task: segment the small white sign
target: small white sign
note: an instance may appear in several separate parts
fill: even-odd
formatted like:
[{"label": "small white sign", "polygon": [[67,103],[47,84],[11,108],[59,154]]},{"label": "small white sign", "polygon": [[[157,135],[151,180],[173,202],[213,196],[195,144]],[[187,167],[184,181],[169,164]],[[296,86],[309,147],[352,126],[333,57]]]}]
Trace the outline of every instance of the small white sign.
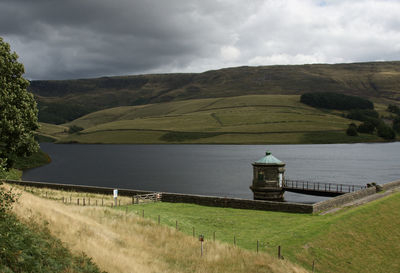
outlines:
[{"label": "small white sign", "polygon": [[118,194],[118,190],[116,189],[114,189],[113,192],[114,198],[117,198]]}]

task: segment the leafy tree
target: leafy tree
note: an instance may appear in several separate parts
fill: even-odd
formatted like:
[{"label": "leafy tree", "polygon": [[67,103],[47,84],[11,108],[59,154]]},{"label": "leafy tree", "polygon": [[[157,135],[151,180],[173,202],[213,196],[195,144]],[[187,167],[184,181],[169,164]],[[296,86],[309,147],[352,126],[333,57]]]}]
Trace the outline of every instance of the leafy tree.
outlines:
[{"label": "leafy tree", "polygon": [[398,115],[400,115],[400,108],[396,105],[394,105],[390,104],[387,109],[387,111],[394,113]]},{"label": "leafy tree", "polygon": [[25,156],[29,156],[38,149],[38,145],[34,138],[33,131],[38,128],[36,103],[32,94],[26,90],[30,82],[23,78],[24,68],[22,64],[17,61],[18,57],[15,52],[11,53],[9,44],[0,37],[0,168],[2,171],[7,170],[12,166],[17,157]]},{"label": "leafy tree", "polygon": [[379,136],[387,140],[391,140],[395,139],[396,135],[394,130],[390,127],[385,124],[386,123],[382,123],[377,127],[377,131],[378,135]]},{"label": "leafy tree", "polygon": [[68,133],[71,134],[77,133],[85,129],[79,126],[73,125],[69,127]]},{"label": "leafy tree", "polygon": [[350,136],[356,136],[358,135],[357,130],[357,126],[353,123],[351,123],[346,131],[346,134]]},{"label": "leafy tree", "polygon": [[373,134],[375,129],[375,125],[369,121],[366,121],[362,123],[358,126],[357,130],[360,134],[361,133]]},{"label": "leafy tree", "polygon": [[392,127],[395,132],[400,133],[400,116],[396,117],[393,121],[393,125]]}]

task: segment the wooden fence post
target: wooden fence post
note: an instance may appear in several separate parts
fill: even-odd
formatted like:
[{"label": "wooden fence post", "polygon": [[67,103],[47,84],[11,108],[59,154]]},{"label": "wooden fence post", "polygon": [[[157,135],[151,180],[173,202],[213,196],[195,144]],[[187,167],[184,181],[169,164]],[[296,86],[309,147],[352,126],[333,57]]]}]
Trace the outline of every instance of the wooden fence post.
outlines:
[{"label": "wooden fence post", "polygon": [[77,204],[79,207],[79,198],[77,198]]},{"label": "wooden fence post", "polygon": [[281,259],[281,247],[279,244],[278,249],[278,259]]},{"label": "wooden fence post", "polygon": [[257,254],[259,251],[259,241],[257,239]]},{"label": "wooden fence post", "polygon": [[178,230],[178,221],[176,219],[176,230]]}]

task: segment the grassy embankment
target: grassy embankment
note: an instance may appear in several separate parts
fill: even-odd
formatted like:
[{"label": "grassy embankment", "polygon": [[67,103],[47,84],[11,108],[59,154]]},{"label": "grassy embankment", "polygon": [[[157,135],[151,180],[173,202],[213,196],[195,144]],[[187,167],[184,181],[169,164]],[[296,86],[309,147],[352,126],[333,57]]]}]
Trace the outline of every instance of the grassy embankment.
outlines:
[{"label": "grassy embankment", "polygon": [[[37,193],[43,195],[44,191],[48,191],[49,199],[56,191],[36,189],[36,195],[26,192],[22,193],[19,204],[14,209],[15,213],[24,221],[35,219],[47,227],[51,234],[59,238],[75,253],[86,252],[101,269],[111,272],[246,272],[306,272],[305,270],[286,260],[279,260],[266,253],[257,253],[227,244],[207,240],[204,244],[204,256],[200,257],[200,244],[198,240],[163,225],[159,225],[153,221],[139,217],[134,213],[103,207],[76,206],[39,197]],[[71,193],[65,192],[66,196]]]},{"label": "grassy embankment", "polygon": [[[123,226],[125,213],[134,217],[130,225],[148,226],[148,230],[144,231],[148,245],[158,238],[163,241],[156,244],[160,247],[167,247],[175,244],[184,251],[189,251],[193,255],[191,247],[196,248],[196,240],[190,240],[194,226],[196,235],[203,234],[208,241],[207,245],[211,244],[214,231],[217,241],[228,243],[232,246],[234,236],[239,247],[255,252],[257,239],[259,241],[260,251],[276,256],[278,244],[282,246],[282,252],[286,259],[299,264],[309,269],[313,260],[316,260],[316,272],[397,272],[400,268],[400,264],[397,258],[400,254],[400,247],[397,239],[400,235],[400,192],[390,196],[359,207],[343,209],[333,214],[323,215],[309,215],[273,212],[217,208],[185,204],[156,203],[124,206],[117,209],[114,226]],[[168,241],[162,234],[158,237],[151,233],[153,229],[159,230],[157,223],[160,214],[161,224],[170,226],[172,234],[180,234],[173,232],[177,220],[179,230],[190,237],[179,237],[185,242],[177,242]],[[101,208],[78,208],[74,206],[59,204],[61,210],[72,210],[85,216],[90,215],[103,221],[115,213]],[[197,268],[194,258],[186,256],[188,260],[182,261],[176,256],[170,260],[177,267]],[[244,256],[235,256],[233,260],[226,261],[237,266],[244,261]],[[92,226],[88,225],[85,229],[91,235],[94,231]],[[45,190],[33,190],[39,195],[43,196]],[[158,250],[155,255],[161,255],[157,260],[166,258]],[[78,240],[73,238],[63,238],[67,241]],[[59,196],[67,193],[50,193]],[[140,218],[144,209],[145,219]],[[85,250],[90,256],[95,257],[89,251]],[[127,232],[123,227],[119,232]],[[53,221],[50,225],[59,225]],[[218,255],[214,252],[206,255]],[[24,215],[24,209],[19,214]],[[246,272],[255,272],[250,269]],[[136,232],[131,235],[137,236]]]},{"label": "grassy embankment", "polygon": [[[342,112],[321,110],[310,107],[299,102],[299,96],[293,95],[250,95],[237,97],[193,100],[134,106],[118,107],[89,114],[63,126],[55,126],[43,125],[41,133],[58,137],[60,142],[101,143],[229,143],[235,144],[280,143],[294,144],[301,143],[342,143],[382,141],[378,136],[363,134],[356,137],[346,136],[345,130],[352,121],[341,117]],[[85,128],[80,132],[66,137],[62,135],[65,127],[73,125]]]}]

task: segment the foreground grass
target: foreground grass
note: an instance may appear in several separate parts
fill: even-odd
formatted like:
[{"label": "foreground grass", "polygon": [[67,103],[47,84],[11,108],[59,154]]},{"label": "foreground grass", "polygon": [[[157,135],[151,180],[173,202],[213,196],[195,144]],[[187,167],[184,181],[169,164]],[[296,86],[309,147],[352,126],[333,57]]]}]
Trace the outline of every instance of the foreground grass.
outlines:
[{"label": "foreground grass", "polygon": [[45,222],[48,229],[52,234],[59,238],[75,253],[85,252],[104,270],[111,272],[306,272],[305,270],[292,264],[286,260],[278,260],[267,254],[259,254],[226,244],[207,240],[204,245],[204,256],[200,257],[200,244],[198,240],[163,225],[159,225],[155,222],[148,219],[144,219],[129,211],[100,207],[77,206],[67,205],[60,202],[39,197],[27,192],[22,192],[19,204],[15,206],[14,212],[22,219],[36,219],[41,222]]},{"label": "foreground grass", "polygon": [[292,144],[303,143],[362,142],[381,141],[379,137],[371,135],[362,135],[358,137],[347,137],[345,131],[351,121],[342,117],[341,112],[333,111],[324,111],[307,106],[299,102],[299,95],[248,95],[235,97],[199,99],[152,104],[137,106],[127,106],[108,109],[92,113],[64,125],[68,126],[75,125],[85,129],[77,134],[63,136],[52,126],[42,126],[41,133],[59,138],[59,142],[102,143],[230,143],[234,144],[265,143],[283,143]]}]

